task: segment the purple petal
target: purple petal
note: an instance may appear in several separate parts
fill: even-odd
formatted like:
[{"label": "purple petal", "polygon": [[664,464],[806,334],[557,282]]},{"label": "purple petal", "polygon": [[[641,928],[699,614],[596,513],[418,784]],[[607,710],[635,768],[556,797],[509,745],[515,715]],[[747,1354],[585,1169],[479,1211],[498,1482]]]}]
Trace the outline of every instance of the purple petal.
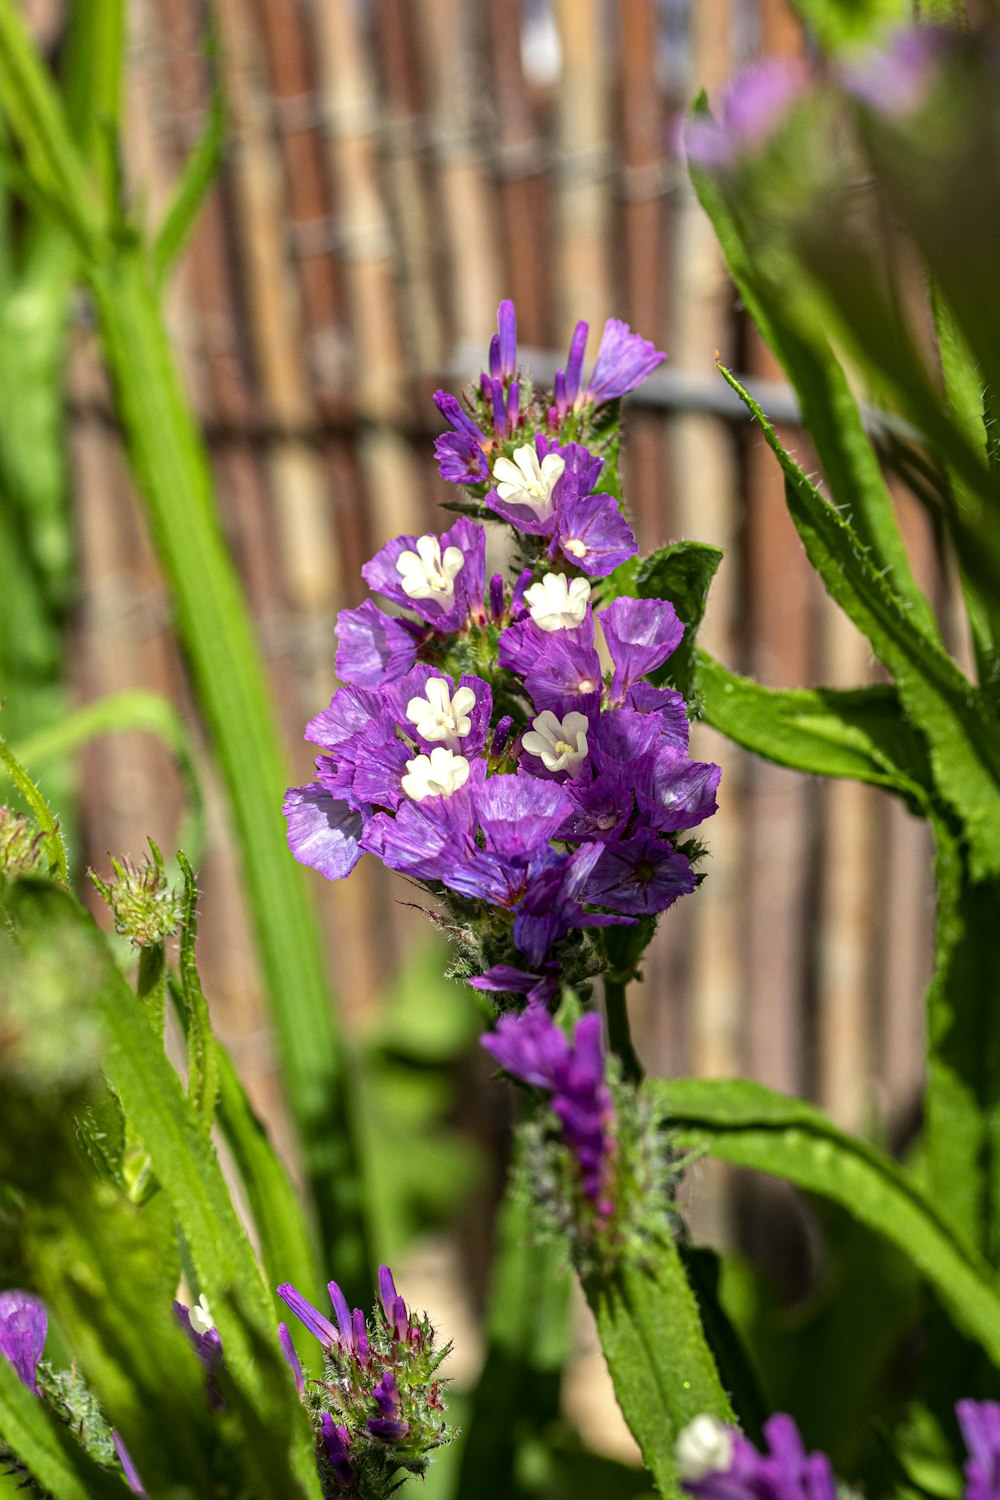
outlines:
[{"label": "purple petal", "polygon": [[587,322],[581,321],[576,324],[570,344],[565,373],[565,401],[571,407],[575,402],[580,390],[583,363],[589,330]]},{"label": "purple petal", "polygon": [[389,1443],[394,1443],[402,1441],[410,1434],[410,1424],[404,1420],[378,1417],[380,1418],[369,1418],[366,1425],[369,1433],[380,1440]]},{"label": "purple petal", "polygon": [[0,1354],[8,1360],[24,1385],[37,1394],[38,1390],[36,1375],[38,1364],[43,1354],[47,1333],[47,1313],[43,1302],[34,1295],[18,1290],[13,1289],[0,1292]]},{"label": "purple petal", "polygon": [[624,695],[623,706],[645,714],[657,714],[663,739],[677,748],[687,751],[689,742],[689,724],[685,701],[682,694],[672,689],[655,687],[647,682],[640,681],[631,685]]},{"label": "purple petal", "polygon": [[561,1069],[569,1058],[570,1046],[565,1035],[540,1005],[530,1005],[521,1015],[508,1014],[501,1017],[495,1031],[481,1037],[481,1044],[507,1072],[526,1083],[548,1091],[554,1088]]},{"label": "purple petal", "polygon": [[147,1495],[138,1472],[119,1433],[113,1429],[111,1436],[128,1485],[132,1493],[143,1496]]},{"label": "purple petal", "polygon": [[588,383],[586,395],[597,405],[619,398],[636,387],[666,359],[666,355],[656,349],[652,343],[631,331],[629,325],[618,319],[612,318],[606,322],[594,370]]},{"label": "purple petal", "polygon": [[351,1311],[342,1291],[338,1284],[334,1281],[330,1281],[327,1288],[335,1313],[340,1334],[341,1344],[344,1349],[350,1350],[353,1346],[353,1325]]},{"label": "purple petal", "polygon": [[514,774],[503,774],[487,778],[478,800],[479,821],[487,840],[487,848],[505,858],[527,860],[551,839],[568,816],[571,804],[560,785]]},{"label": "purple petal", "polygon": [[362,852],[360,841],[363,824],[361,816],[345,802],[337,800],[324,788],[314,783],[308,786],[288,789],[283,804],[289,847],[296,860],[318,870],[327,878],[333,880],[346,877],[353,870]]},{"label": "purple petal", "polygon": [[661,665],[675,651],[683,636],[683,627],[672,604],[664,600],[643,600],[623,597],[601,610],[598,615],[615,668],[611,691],[613,702],[620,702],[629,686]]},{"label": "purple petal", "polygon": [[416,659],[416,650],[412,633],[404,623],[386,614],[370,600],[366,600],[358,609],[340,611],[335,627],[338,643],[336,659],[337,672],[343,681],[365,687],[375,688],[404,674],[412,667]]},{"label": "purple petal", "polygon": [[277,1292],[279,1296],[304,1325],[324,1346],[331,1347],[339,1345],[339,1335],[337,1330],[328,1319],[299,1293],[293,1285],[287,1283],[277,1286]]},{"label": "purple petal", "polygon": [[291,1368],[298,1392],[300,1396],[304,1395],[305,1385],[303,1370],[286,1323],[282,1322],[278,1326],[278,1332],[279,1342],[286,1361]]},{"label": "purple petal", "polygon": [[[536,635],[530,638],[530,644],[521,644],[519,653],[524,660],[535,650],[534,660],[524,674],[525,686],[538,712],[551,708],[560,719],[573,710],[595,717],[599,710],[602,681],[600,658],[585,626],[548,633],[542,632],[530,621]],[[505,634],[524,629],[523,625],[510,628]]]},{"label": "purple petal", "polygon": [[379,1267],[378,1277],[380,1297],[387,1321],[392,1322],[392,1309],[398,1294],[390,1268],[384,1265]]},{"label": "purple petal", "polygon": [[466,413],[455,397],[444,391],[437,391],[434,397],[438,409],[455,430],[441,435],[435,441],[435,451],[441,476],[449,482],[476,484],[489,479],[491,471],[483,449],[490,447],[489,441]]},{"label": "purple petal", "polygon": [[721,767],[711,763],[693,762],[683,753],[665,745],[658,753],[654,769],[651,795],[642,790],[637,793],[638,806],[647,812],[654,826],[664,832],[674,832],[695,827],[717,811],[716,793],[721,776]]}]

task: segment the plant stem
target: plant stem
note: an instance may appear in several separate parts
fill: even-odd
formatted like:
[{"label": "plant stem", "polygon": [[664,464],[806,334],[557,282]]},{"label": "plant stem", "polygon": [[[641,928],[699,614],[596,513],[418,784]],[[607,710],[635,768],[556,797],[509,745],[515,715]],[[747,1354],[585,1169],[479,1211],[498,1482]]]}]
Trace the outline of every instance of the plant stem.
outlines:
[{"label": "plant stem", "polygon": [[643,1069],[633,1045],[627,1011],[626,982],[609,975],[604,976],[605,1005],[610,1049],[621,1061],[626,1081],[638,1084],[643,1076]]}]

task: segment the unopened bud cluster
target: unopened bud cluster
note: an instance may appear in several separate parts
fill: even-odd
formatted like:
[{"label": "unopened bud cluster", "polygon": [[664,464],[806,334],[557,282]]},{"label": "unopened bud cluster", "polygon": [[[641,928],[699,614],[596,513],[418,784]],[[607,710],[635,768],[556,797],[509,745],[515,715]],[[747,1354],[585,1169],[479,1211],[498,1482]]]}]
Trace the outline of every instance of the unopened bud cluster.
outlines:
[{"label": "unopened bud cluster", "polygon": [[111,858],[113,878],[107,883],[90,870],[90,879],[112,911],[116,933],[128,937],[135,948],[147,948],[160,944],[177,930],[181,914],[181,895],[169,886],[160,852],[151,839],[150,844],[152,854],[137,864],[127,857]]},{"label": "unopened bud cluster", "polygon": [[30,876],[42,876],[48,874],[48,862],[44,845],[44,836],[30,818],[5,806],[0,806],[0,874],[12,882]]}]

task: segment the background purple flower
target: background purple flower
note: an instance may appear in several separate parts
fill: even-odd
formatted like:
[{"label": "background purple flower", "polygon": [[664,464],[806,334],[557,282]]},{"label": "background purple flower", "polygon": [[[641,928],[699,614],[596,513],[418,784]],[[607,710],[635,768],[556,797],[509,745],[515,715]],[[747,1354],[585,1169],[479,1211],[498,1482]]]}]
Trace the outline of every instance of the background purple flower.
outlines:
[{"label": "background purple flower", "polygon": [[729,168],[742,156],[761,150],[776,132],[809,83],[808,69],[802,60],[794,57],[768,57],[744,67],[730,83],[723,97],[720,117],[716,120],[707,115],[696,115],[689,122],[685,138],[687,157],[698,166],[710,169]]},{"label": "background purple flower", "polygon": [[37,1394],[37,1367],[43,1353],[47,1334],[47,1313],[43,1302],[31,1294],[15,1289],[0,1291],[0,1353],[13,1367],[23,1384]]},{"label": "background purple flower", "polygon": [[956,1403],[956,1415],[969,1456],[963,1468],[966,1483],[964,1500],[1000,1500],[1000,1404],[993,1401],[979,1401],[965,1399]]},{"label": "background purple flower", "polygon": [[807,1454],[793,1419],[779,1412],[764,1422],[765,1451],[761,1453],[742,1433],[707,1416],[700,1416],[680,1434],[677,1444],[678,1471],[683,1489],[697,1500],[836,1500],[837,1489],[829,1459],[822,1453]]}]

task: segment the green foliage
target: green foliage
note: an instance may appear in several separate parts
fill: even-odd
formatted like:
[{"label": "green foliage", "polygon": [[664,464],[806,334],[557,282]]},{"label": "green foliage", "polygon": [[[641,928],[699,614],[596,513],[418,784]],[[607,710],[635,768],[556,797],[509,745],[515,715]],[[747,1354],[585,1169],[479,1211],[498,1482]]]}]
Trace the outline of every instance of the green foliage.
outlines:
[{"label": "green foliage", "polygon": [[962,1244],[934,1201],[924,1194],[913,1177],[869,1145],[840,1131],[818,1110],[801,1100],[787,1098],[748,1080],[653,1080],[646,1085],[681,1148],[701,1149],[734,1164],[782,1177],[809,1191],[833,1199],[862,1223],[894,1244],[933,1286],[959,1326],[1000,1366],[1000,1305],[987,1264]]},{"label": "green foliage", "polygon": [[695,684],[706,720],[728,737],[759,756],[808,774],[851,779],[882,787],[899,795],[913,811],[925,816],[933,790],[924,740],[902,713],[896,688],[881,685],[857,689],[775,690],[730,672],[705,652],[698,651]]},{"label": "green foliage", "polygon": [[667,1498],[680,1495],[673,1448],[679,1431],[696,1416],[706,1412],[725,1422],[734,1417],[702,1329],[697,1305],[675,1245],[666,1238],[652,1256],[622,1260],[607,1278],[595,1273],[584,1281],[584,1289],[593,1312],[619,1403],[660,1493]]},{"label": "green foliage", "polygon": [[[156,546],[173,593],[180,634],[229,793],[281,1055],[327,1253],[350,1289],[358,1288],[369,1260],[350,1065],[335,1020],[317,925],[301,872],[288,858],[278,803],[288,778],[272,705],[249,614],[219,524],[210,466],[182,387],[162,314],[157,277],[139,230],[125,222],[114,182],[95,195],[63,107],[11,0],[0,2],[0,77],[12,131],[23,154],[25,179],[34,198],[73,236],[95,308],[129,455],[148,506]],[[181,189],[159,262],[172,253],[207,181],[206,163],[213,161],[212,136]],[[117,117],[116,63],[104,63],[102,94],[112,131]],[[120,34],[120,6],[102,0],[101,10],[106,40]]]},{"label": "green foliage", "polygon": [[643,561],[637,572],[636,585],[639,598],[667,600],[673,604],[685,628],[683,640],[653,680],[668,684],[681,692],[687,701],[695,695],[695,644],[697,632],[704,615],[710,586],[723,555],[719,548],[698,542],[681,542],[659,549]]}]

